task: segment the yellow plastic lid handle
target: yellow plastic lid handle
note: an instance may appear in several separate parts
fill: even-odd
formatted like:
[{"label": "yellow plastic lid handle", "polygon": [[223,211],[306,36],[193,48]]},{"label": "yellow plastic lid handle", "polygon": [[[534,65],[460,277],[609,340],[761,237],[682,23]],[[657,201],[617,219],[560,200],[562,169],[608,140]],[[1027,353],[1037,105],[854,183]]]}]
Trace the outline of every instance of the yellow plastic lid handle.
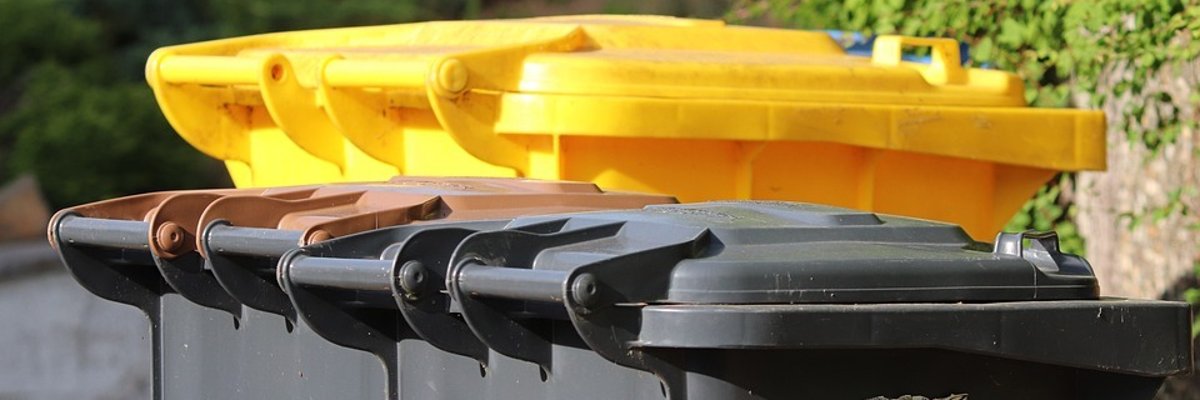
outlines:
[{"label": "yellow plastic lid handle", "polygon": [[892,67],[901,65],[904,47],[931,47],[931,64],[921,72],[929,83],[938,85],[949,84],[961,84],[966,83],[966,72],[961,65],[961,59],[958,42],[954,39],[942,38],[923,38],[894,35],[882,35],[875,39],[872,52],[872,64]]},{"label": "yellow plastic lid handle", "polygon": [[163,81],[170,83],[183,84],[224,85],[251,85],[259,83],[260,71],[263,66],[262,60],[247,58],[219,56],[169,55],[162,58],[158,66],[158,73]]}]

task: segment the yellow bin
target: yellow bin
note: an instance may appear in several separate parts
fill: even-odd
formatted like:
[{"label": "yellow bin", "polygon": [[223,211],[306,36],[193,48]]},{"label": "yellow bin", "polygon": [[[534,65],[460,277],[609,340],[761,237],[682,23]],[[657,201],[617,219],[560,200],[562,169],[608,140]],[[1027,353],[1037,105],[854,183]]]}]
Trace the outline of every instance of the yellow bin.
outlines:
[{"label": "yellow bin", "polygon": [[[1021,80],[1008,72],[961,68],[955,40],[880,36],[870,57],[850,56],[823,32],[725,26],[722,22],[651,16],[578,16],[494,21],[452,21],[266,34],[161,48],[150,56],[145,73],[167,118],[183,138],[206,154],[225,161],[237,187],[387,179],[393,175],[511,176],[592,181],[604,188],[669,193],[684,201],[723,199],[766,199],[808,201],[961,223],[976,238],[991,237],[1038,187],[1059,170],[1096,170],[1105,168],[1104,117],[1100,111],[1028,109]],[[931,64],[902,62],[902,52],[913,47],[930,48]]]}]

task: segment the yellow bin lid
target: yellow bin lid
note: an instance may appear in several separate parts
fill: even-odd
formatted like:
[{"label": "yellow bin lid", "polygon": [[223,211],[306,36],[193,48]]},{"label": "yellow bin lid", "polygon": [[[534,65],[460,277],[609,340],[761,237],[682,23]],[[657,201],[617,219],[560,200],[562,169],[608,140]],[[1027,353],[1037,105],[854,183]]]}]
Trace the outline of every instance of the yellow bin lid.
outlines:
[{"label": "yellow bin lid", "polygon": [[[849,55],[824,32],[729,26],[717,21],[651,16],[574,16],[508,20],[435,22],[266,34],[161,48],[151,55],[145,73],[168,120],[189,143],[207,154],[226,161],[238,187],[382,179],[394,175],[465,175],[590,180],[606,188],[670,193],[686,201],[737,198],[802,200],[953,221],[982,236],[999,227],[1035,188],[1059,170],[1097,170],[1105,167],[1104,116],[1100,111],[1028,108],[1021,80],[1014,73],[961,67],[958,43],[949,39],[879,36],[870,57]],[[903,51],[929,48],[931,63],[904,62]],[[795,171],[829,168],[828,178]],[[882,159],[846,148],[887,154]],[[674,170],[691,168],[696,179]],[[828,168],[813,163],[827,158]]]}]

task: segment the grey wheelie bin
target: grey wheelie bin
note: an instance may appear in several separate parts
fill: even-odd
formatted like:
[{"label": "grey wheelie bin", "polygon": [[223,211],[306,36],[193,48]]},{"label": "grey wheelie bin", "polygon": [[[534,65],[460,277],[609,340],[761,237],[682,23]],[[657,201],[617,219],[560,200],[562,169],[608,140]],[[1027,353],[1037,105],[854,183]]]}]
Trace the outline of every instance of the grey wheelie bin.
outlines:
[{"label": "grey wheelie bin", "polygon": [[1000,234],[993,245],[972,241],[958,226],[821,206],[771,202],[724,202],[652,206],[642,209],[521,217],[506,223],[453,223],[387,228],[343,237],[290,251],[279,262],[279,280],[301,319],[317,334],[333,343],[373,353],[385,364],[390,399],[852,399],[967,396],[972,399],[1150,399],[1166,376],[1191,371],[1190,310],[1185,303],[1100,298],[1092,267],[1082,258],[1060,252],[1054,233]]}]

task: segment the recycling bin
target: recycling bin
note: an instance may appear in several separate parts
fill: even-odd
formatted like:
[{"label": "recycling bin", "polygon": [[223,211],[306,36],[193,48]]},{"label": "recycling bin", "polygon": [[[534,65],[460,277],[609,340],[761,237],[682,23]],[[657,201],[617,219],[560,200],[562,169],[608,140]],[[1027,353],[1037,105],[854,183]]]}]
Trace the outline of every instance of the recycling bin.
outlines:
[{"label": "recycling bin", "polygon": [[[385,179],[393,175],[498,176],[591,181],[606,189],[673,194],[683,201],[742,199],[804,201],[954,222],[978,239],[992,237],[1039,187],[1060,171],[1100,170],[1105,167],[1105,121],[1101,111],[1028,108],[1022,81],[1013,73],[963,67],[955,40],[884,35],[874,39],[870,56],[848,54],[825,32],[726,26],[723,22],[651,16],[567,16],[513,20],[448,21],[265,34],[165,47],[151,54],[145,73],[162,111],[180,136],[204,153],[224,161],[237,187],[251,187]],[[929,64],[905,61],[906,50],[929,48]]]},{"label": "recycling bin", "polygon": [[102,298],[138,307],[151,318],[150,345],[154,347],[153,390],[156,398],[383,398],[386,379],[378,361],[368,354],[339,348],[313,334],[306,325],[298,324],[291,303],[278,286],[274,265],[287,250],[366,230],[399,225],[419,225],[458,220],[482,223],[518,215],[625,208],[675,201],[667,196],[601,192],[591,183],[536,181],[519,179],[425,178],[396,178],[386,182],[320,185],[263,189],[173,191],[125,197],[65,209],[56,214],[50,225],[50,241],[73,276],[83,287]]}]

